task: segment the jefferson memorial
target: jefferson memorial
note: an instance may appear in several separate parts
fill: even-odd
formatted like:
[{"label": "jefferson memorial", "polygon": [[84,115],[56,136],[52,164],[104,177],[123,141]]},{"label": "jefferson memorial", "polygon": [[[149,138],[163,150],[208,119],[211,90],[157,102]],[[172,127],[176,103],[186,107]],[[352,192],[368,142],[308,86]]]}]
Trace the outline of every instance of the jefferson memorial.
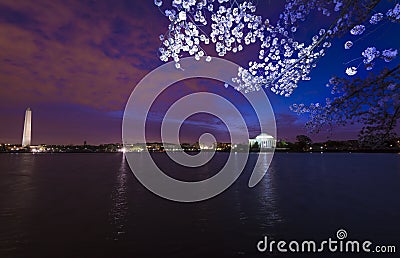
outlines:
[{"label": "jefferson memorial", "polygon": [[262,133],[259,135],[254,139],[249,139],[249,143],[251,147],[252,146],[257,142],[260,149],[271,149],[276,147],[276,139],[272,136],[266,133]]}]

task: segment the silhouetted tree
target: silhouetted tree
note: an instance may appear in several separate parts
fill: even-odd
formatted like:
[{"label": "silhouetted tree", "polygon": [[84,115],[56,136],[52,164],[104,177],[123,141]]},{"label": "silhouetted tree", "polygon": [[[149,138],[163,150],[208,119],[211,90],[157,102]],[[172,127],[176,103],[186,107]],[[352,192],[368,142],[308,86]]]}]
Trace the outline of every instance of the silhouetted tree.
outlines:
[{"label": "silhouetted tree", "polygon": [[304,135],[299,135],[297,136],[296,137],[296,144],[297,150],[305,151],[309,149],[309,148],[312,143],[312,141],[308,136]]},{"label": "silhouetted tree", "polygon": [[260,150],[260,146],[259,146],[258,142],[255,142],[251,147],[251,151],[259,151]]},{"label": "silhouetted tree", "polygon": [[364,125],[359,134],[359,139],[361,144],[366,147],[373,148],[381,148],[387,146],[387,142],[389,142],[396,138],[395,129],[400,116],[400,64],[391,70],[385,69],[378,74],[369,74],[365,79],[359,78],[352,79],[335,77],[330,80],[330,85],[335,96],[332,100],[328,100],[326,105],[312,104],[309,106],[296,106],[296,112],[301,113],[310,113],[310,119],[306,124],[311,133],[317,133],[325,127],[331,127],[335,125],[344,126],[348,124],[359,123]]}]

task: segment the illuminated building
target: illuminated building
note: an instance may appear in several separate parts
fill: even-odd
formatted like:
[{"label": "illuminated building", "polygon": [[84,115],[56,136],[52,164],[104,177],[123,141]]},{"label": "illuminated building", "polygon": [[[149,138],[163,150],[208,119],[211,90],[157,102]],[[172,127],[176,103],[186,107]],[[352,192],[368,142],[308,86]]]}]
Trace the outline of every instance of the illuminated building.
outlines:
[{"label": "illuminated building", "polygon": [[25,113],[24,129],[23,132],[22,145],[23,147],[30,146],[31,144],[31,135],[32,117],[32,112],[30,108],[27,108],[26,112]]},{"label": "illuminated building", "polygon": [[256,143],[257,143],[259,148],[262,149],[271,149],[276,147],[276,139],[272,136],[268,134],[264,133],[262,133],[259,135],[254,139],[249,139],[249,143],[251,147],[252,146]]}]

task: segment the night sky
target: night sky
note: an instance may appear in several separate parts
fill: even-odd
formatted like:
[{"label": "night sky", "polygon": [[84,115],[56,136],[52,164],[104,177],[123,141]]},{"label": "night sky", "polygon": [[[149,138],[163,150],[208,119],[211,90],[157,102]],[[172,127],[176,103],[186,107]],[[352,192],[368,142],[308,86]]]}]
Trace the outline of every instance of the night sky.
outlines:
[{"label": "night sky", "polygon": [[[121,126],[124,107],[131,92],[144,75],[162,64],[157,55],[157,50],[160,44],[158,36],[165,33],[169,22],[153,4],[153,0],[73,1],[41,0],[35,1],[8,1],[0,0],[0,143],[20,143],[22,135],[25,108],[30,107],[33,112],[33,125],[32,144],[81,144],[85,141],[90,144],[121,142]],[[274,95],[267,89],[277,120],[278,138],[292,140],[299,134],[305,134],[304,124],[305,118],[296,115],[289,110],[289,105],[293,103],[306,103],[324,100],[329,94],[329,90],[324,86],[332,75],[346,76],[344,63],[359,56],[366,47],[375,46],[379,49],[400,47],[400,29],[398,25],[389,23],[382,26],[376,31],[360,40],[351,52],[344,52],[343,45],[345,41],[354,37],[349,34],[332,42],[333,46],[311,74],[312,80],[301,84],[291,97],[287,98]],[[159,107],[167,107],[174,96],[199,91],[211,91],[240,101],[240,94],[230,87],[226,90],[222,83],[209,80],[193,79],[176,84],[164,97],[160,97]],[[192,118],[183,137],[186,141],[195,140],[199,133],[208,131],[223,135],[219,140],[225,140],[223,131],[227,128],[216,119],[200,115]],[[298,39],[310,41],[311,37],[319,28],[328,26],[331,20],[316,13],[307,21],[301,24]],[[258,13],[274,22],[283,8],[284,1],[259,0]],[[255,58],[257,54],[257,47],[250,47],[245,52],[234,55],[227,54],[226,58],[243,65],[247,63],[249,57]],[[331,138],[337,139],[357,138],[358,126],[335,129]],[[394,4],[389,1],[383,1],[375,10],[384,12]],[[326,140],[328,133],[311,137],[315,140]],[[399,63],[398,57],[387,66],[392,67]],[[251,132],[253,137],[258,133],[255,126]],[[383,66],[381,61],[377,66],[376,72]],[[215,55],[210,48],[209,55]],[[361,72],[359,76],[365,76],[365,72]]]}]

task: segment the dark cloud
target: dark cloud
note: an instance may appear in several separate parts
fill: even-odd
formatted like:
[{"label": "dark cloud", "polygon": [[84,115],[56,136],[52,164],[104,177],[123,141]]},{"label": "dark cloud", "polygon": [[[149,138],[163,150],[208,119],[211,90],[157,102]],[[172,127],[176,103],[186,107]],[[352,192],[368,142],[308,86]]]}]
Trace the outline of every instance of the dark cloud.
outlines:
[{"label": "dark cloud", "polygon": [[1,85],[13,85],[8,88],[2,87],[0,91],[1,95],[19,102],[30,101],[36,102],[51,101],[61,101],[74,103],[94,108],[109,110],[122,108],[124,103],[120,100],[122,95],[128,95],[131,88],[130,82],[136,82],[148,71],[159,63],[157,56],[153,55],[159,43],[154,39],[157,34],[152,35],[148,26],[146,20],[136,19],[134,15],[128,15],[129,9],[133,11],[143,4],[137,0],[134,5],[130,4],[126,7],[127,1],[117,1],[113,3],[106,1],[61,2],[57,1],[22,2],[18,1],[0,5],[0,13],[4,14],[1,19],[1,35],[8,35],[0,40],[1,76],[0,81]]},{"label": "dark cloud", "polygon": [[1,4],[0,5],[0,22],[3,23],[13,24],[22,28],[24,28],[28,29],[33,27],[34,26],[38,25],[38,23],[30,13],[24,10],[20,10],[12,8],[12,7]]}]

